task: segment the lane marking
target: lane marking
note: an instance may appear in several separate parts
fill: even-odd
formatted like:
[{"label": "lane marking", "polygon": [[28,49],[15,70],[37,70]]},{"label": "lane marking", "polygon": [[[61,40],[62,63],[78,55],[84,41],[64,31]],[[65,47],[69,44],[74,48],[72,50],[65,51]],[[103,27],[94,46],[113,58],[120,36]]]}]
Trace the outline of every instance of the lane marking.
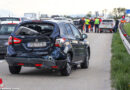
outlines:
[{"label": "lane marking", "polygon": [[4,60],[0,60],[0,63],[4,63],[6,61]]}]

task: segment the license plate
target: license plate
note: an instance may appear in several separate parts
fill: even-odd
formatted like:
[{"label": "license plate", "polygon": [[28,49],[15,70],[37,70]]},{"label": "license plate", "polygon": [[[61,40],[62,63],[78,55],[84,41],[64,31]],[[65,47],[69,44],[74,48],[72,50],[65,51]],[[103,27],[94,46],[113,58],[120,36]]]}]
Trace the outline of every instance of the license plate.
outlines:
[{"label": "license plate", "polygon": [[31,42],[26,45],[29,47],[46,47],[46,42]]}]

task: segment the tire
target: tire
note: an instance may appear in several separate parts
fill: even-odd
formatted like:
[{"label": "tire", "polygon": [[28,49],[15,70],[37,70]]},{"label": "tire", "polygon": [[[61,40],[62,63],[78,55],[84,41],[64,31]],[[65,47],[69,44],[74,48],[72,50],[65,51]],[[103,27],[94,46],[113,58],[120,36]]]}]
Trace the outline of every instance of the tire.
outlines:
[{"label": "tire", "polygon": [[6,56],[2,54],[2,56],[0,53],[0,59],[4,59],[5,57]]},{"label": "tire", "polygon": [[88,48],[86,51],[86,57],[84,59],[83,63],[81,63],[81,68],[84,69],[88,69],[89,65],[89,57],[90,59]]},{"label": "tire", "polygon": [[78,68],[77,65],[73,65],[72,68],[75,70]]},{"label": "tire", "polygon": [[9,66],[9,70],[11,74],[19,74],[21,70],[21,66]]},{"label": "tire", "polygon": [[72,59],[70,54],[67,54],[67,62],[64,68],[60,71],[62,76],[69,76],[70,74],[72,69],[71,60]]}]

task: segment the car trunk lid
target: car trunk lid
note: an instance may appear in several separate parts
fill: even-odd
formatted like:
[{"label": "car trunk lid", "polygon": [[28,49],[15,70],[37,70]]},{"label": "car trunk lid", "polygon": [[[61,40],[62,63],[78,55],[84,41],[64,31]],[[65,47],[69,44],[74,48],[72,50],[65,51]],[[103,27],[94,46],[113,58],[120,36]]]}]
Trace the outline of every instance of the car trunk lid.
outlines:
[{"label": "car trunk lid", "polygon": [[[11,38],[15,40],[12,40],[13,44],[12,45],[17,54],[17,56],[24,57],[38,57],[42,56],[41,57],[45,55],[49,55],[52,52],[54,44],[55,44],[55,38],[52,38],[51,36],[53,32],[54,34],[54,26],[51,30],[46,28],[47,29],[42,30],[38,30],[26,27],[23,27],[23,25],[20,29],[15,32],[16,36],[14,36]],[[57,34],[55,33],[55,35],[59,35]],[[32,26],[34,26],[33,24]]]}]

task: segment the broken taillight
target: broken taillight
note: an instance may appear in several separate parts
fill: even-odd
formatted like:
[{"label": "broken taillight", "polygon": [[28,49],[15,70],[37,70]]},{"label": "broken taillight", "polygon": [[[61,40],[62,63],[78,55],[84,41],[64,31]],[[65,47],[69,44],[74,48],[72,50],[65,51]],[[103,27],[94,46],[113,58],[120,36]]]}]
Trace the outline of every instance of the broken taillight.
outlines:
[{"label": "broken taillight", "polygon": [[57,47],[61,47],[64,43],[66,39],[64,38],[59,38],[61,39],[56,39],[55,46]]},{"label": "broken taillight", "polygon": [[8,40],[8,45],[17,44],[21,43],[22,40],[18,38],[10,36]]}]

